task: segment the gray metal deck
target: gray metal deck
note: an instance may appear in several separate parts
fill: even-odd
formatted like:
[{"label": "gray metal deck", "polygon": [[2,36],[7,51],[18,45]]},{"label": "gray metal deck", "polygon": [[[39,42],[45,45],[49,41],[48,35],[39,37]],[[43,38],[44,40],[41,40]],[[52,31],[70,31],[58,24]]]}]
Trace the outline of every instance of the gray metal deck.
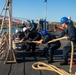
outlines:
[{"label": "gray metal deck", "polygon": [[[39,71],[35,70],[32,68],[32,64],[33,64],[38,61],[47,63],[48,62],[47,57],[39,57],[40,53],[41,55],[42,50],[45,45],[40,45],[39,48],[41,49],[37,49],[36,54],[36,56],[32,56],[31,58],[30,53],[32,52],[26,52],[23,50],[19,51],[21,50],[18,51],[17,49],[15,52],[17,63],[13,64],[4,64],[4,62],[2,61],[0,61],[0,75],[59,75],[57,73],[50,71]],[[61,66],[60,67],[60,63],[63,59],[62,58],[62,47],[65,45],[66,41],[67,40],[63,40],[62,42],[61,40],[62,45],[59,49],[59,50],[55,52],[54,58],[54,62],[53,65],[55,65],[57,67],[69,72],[69,65]],[[76,69],[76,66],[73,66],[73,68],[72,72],[75,73]],[[75,54],[74,55],[75,57]],[[75,58],[74,59],[75,61]]]}]

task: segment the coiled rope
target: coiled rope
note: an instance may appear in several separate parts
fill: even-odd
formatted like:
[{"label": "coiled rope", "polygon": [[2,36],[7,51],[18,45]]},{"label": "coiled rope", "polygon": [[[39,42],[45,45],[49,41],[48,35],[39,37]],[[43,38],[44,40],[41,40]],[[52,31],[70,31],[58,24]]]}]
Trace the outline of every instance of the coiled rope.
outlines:
[{"label": "coiled rope", "polygon": [[75,74],[71,74],[62,69],[56,67],[56,66],[49,64],[48,64],[41,62],[37,62],[33,64],[32,67],[33,69],[38,70],[46,70],[55,72],[60,75],[73,75]]}]

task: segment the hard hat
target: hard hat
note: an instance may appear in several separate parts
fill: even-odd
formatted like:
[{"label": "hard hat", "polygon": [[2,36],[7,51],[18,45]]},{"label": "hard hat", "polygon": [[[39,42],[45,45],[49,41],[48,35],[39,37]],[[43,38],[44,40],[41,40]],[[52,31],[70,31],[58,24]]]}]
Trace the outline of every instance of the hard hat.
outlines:
[{"label": "hard hat", "polygon": [[68,19],[71,19],[71,17],[68,17]]},{"label": "hard hat", "polygon": [[15,32],[18,33],[19,31],[17,28]]},{"label": "hard hat", "polygon": [[42,30],[41,33],[42,35],[46,35],[47,33],[47,31],[46,30]]},{"label": "hard hat", "polygon": [[25,26],[23,29],[23,31],[24,33],[27,29]]},{"label": "hard hat", "polygon": [[68,18],[66,17],[62,17],[60,21],[60,24],[67,23],[68,23]]}]

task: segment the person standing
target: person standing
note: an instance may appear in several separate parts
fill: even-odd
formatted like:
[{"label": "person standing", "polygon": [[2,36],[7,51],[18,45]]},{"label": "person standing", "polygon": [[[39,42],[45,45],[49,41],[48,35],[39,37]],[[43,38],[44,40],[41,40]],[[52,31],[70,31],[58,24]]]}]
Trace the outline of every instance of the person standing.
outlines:
[{"label": "person standing", "polygon": [[39,21],[40,29],[41,30],[43,30],[44,26],[44,22],[42,18],[41,17]]},{"label": "person standing", "polygon": [[37,26],[37,25],[34,21],[33,19],[31,24],[32,26],[30,30],[31,31],[32,31],[36,30]]}]

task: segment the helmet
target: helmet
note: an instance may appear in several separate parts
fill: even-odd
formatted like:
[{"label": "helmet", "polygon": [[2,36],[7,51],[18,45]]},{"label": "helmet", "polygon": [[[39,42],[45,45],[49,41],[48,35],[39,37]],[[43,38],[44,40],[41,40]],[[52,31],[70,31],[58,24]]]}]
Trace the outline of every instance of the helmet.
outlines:
[{"label": "helmet", "polygon": [[46,35],[47,33],[47,31],[45,30],[43,30],[41,31],[42,35]]},{"label": "helmet", "polygon": [[17,28],[15,32],[18,33],[19,31]]},{"label": "helmet", "polygon": [[24,33],[27,29],[25,26],[23,29],[23,31]]},{"label": "helmet", "polygon": [[67,23],[68,22],[68,18],[66,17],[62,17],[60,21],[60,24]]},{"label": "helmet", "polygon": [[69,19],[71,19],[70,15],[68,18]]}]

